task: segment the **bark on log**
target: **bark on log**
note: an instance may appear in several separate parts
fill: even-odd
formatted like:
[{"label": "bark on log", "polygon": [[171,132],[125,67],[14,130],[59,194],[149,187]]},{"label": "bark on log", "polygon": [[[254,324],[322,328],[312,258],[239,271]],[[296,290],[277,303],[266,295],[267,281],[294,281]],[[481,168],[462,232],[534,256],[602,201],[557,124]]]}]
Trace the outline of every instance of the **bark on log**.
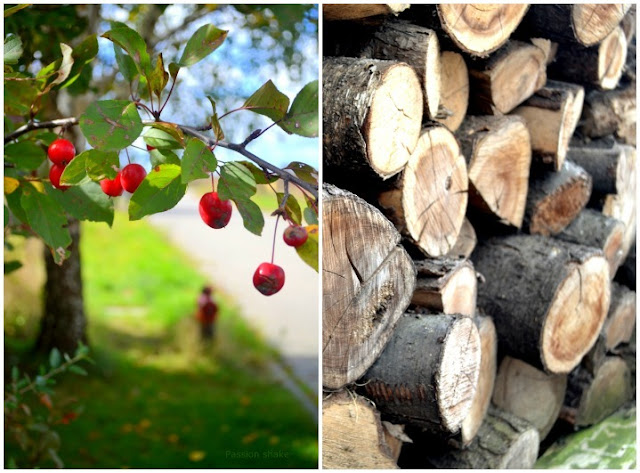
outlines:
[{"label": "bark on log", "polygon": [[592,209],[583,209],[573,221],[562,231],[556,235],[557,238],[568,242],[597,248],[603,251],[605,257],[609,264],[609,271],[610,277],[613,277],[622,261],[622,247],[625,230],[625,226],[621,221],[605,216],[601,213]]},{"label": "bark on log", "polygon": [[397,465],[392,456],[392,450],[386,440],[384,429],[380,420],[380,414],[367,399],[353,393],[340,392],[323,399],[322,414],[323,433],[322,438],[322,465],[324,469],[396,469]]},{"label": "bark on log", "polygon": [[460,258],[458,257],[468,258],[472,253],[477,243],[477,236],[472,224],[467,218],[465,218],[462,225],[455,244],[451,250],[444,256],[454,258]]},{"label": "bark on log", "polygon": [[582,147],[570,147],[567,154],[567,158],[572,162],[583,168],[592,178],[592,190],[594,195],[601,197],[607,194],[614,194],[621,190],[626,179],[626,173],[630,171],[628,158],[627,154],[623,148],[616,146],[605,148],[594,146],[586,146]]},{"label": "bark on log", "polygon": [[423,109],[421,87],[415,72],[408,65],[401,63],[368,59],[340,58],[326,57],[323,61],[323,163],[329,180],[332,172],[339,174],[345,170],[353,172],[363,172],[371,176],[376,175],[385,179],[401,171],[415,147],[419,136]]},{"label": "bark on log", "polygon": [[415,267],[404,249],[399,246],[400,236],[390,222],[376,209],[358,197],[329,185],[325,185],[323,195],[323,328],[323,385],[332,389],[337,389],[356,380],[369,368],[384,348],[398,319],[409,305],[415,285]]},{"label": "bark on log", "polygon": [[530,422],[538,429],[541,441],[548,435],[557,419],[563,404],[567,385],[567,375],[547,374],[518,359],[506,356],[502,361],[498,370],[493,396],[493,404],[499,408]]},{"label": "bark on log", "polygon": [[449,252],[455,244],[463,222],[467,206],[467,195],[468,181],[466,164],[454,135],[445,127],[439,124],[432,123],[423,130],[417,145],[401,175],[389,184],[390,189],[383,191],[379,196],[379,203],[382,209],[403,235],[407,236],[427,257],[439,257]]},{"label": "bark on log", "polygon": [[477,283],[476,274],[472,264],[467,260],[459,259],[439,258],[414,261],[417,272],[417,281],[411,303],[415,305],[429,309],[434,312],[449,314],[459,314],[474,317],[477,294]]},{"label": "bark on log", "polygon": [[407,313],[399,321],[391,339],[381,355],[361,379],[363,393],[372,400],[384,415],[394,422],[407,423],[440,436],[459,436],[462,423],[469,411],[478,380],[480,364],[480,341],[478,331],[471,318],[441,314],[427,315]]},{"label": "bark on log", "polygon": [[564,420],[576,426],[588,426],[599,422],[614,412],[626,402],[631,396],[630,372],[628,366],[621,358],[611,356],[606,358],[593,375],[580,365],[570,373],[563,409],[560,416]]},{"label": "bark on log", "polygon": [[561,169],[571,138],[580,118],[584,100],[584,89],[579,86],[556,81],[547,81],[546,85],[535,94],[521,106],[515,109],[513,113],[524,118],[529,129],[533,154],[536,161],[546,165],[551,164],[554,170]]},{"label": "bark on log", "polygon": [[593,90],[586,95],[581,122],[578,128],[580,134],[593,138],[614,134],[625,142],[635,146],[636,142],[636,122],[637,118],[636,95],[636,83],[632,82],[619,89],[608,91]]},{"label": "bark on log", "polygon": [[611,291],[611,305],[606,319],[603,328],[605,347],[608,351],[612,351],[619,345],[630,341],[635,331],[636,309],[636,293],[630,290],[625,286],[612,282]]},{"label": "bark on log", "polygon": [[592,187],[592,177],[583,169],[570,161],[565,160],[559,172],[545,171],[531,176],[528,193],[523,227],[531,234],[537,234],[546,236],[558,234],[577,217],[589,200]]},{"label": "bark on log", "polygon": [[398,3],[394,4],[323,4],[323,18],[326,20],[351,20],[365,18],[380,15],[397,15],[402,11],[410,7],[410,4],[401,4]]},{"label": "bark on log", "polygon": [[546,57],[545,52],[534,44],[517,41],[511,41],[485,61],[472,62],[468,63],[470,81],[472,105],[475,111],[481,114],[507,114],[546,84]]},{"label": "bark on log", "polygon": [[627,43],[624,33],[621,28],[617,27],[598,45],[590,47],[584,47],[560,45],[557,52],[555,60],[548,66],[547,73],[550,78],[568,81],[588,86],[596,86],[604,90],[610,90],[615,89],[622,75],[626,60],[627,50]]},{"label": "bark on log", "polygon": [[439,112],[435,119],[444,125],[452,131],[456,131],[464,119],[466,114],[469,101],[469,78],[468,69],[462,55],[451,51],[443,51],[440,56],[440,70],[441,76]]},{"label": "bark on log", "polygon": [[539,448],[539,435],[537,429],[527,421],[519,418],[496,408],[490,407],[489,412],[476,437],[468,448],[460,450],[452,450],[447,452],[428,456],[429,463],[435,468],[456,469],[532,469],[537,457]]},{"label": "bark on log", "polygon": [[609,307],[610,293],[608,265],[601,251],[545,237],[525,235],[492,238],[478,245],[472,257],[476,270],[484,276],[485,282],[478,286],[478,308],[494,317],[500,345],[505,352],[549,373],[567,373],[576,366],[595,342],[601,330]]},{"label": "bark on log", "polygon": [[534,4],[529,10],[522,23],[522,33],[528,37],[537,36],[547,38],[560,43],[578,43],[584,46],[590,46],[598,44],[603,40],[617,27],[631,5],[617,4]]},{"label": "bark on log", "polygon": [[520,228],[523,220],[528,188],[529,173],[531,162],[531,145],[529,132],[523,118],[514,116],[505,117],[478,116],[467,117],[456,134],[463,154],[467,161],[469,181],[469,203],[482,212],[490,214],[505,224]]},{"label": "bark on log", "polygon": [[634,243],[624,261],[618,270],[615,277],[615,281],[626,286],[635,292],[636,286],[636,245]]},{"label": "bark on log", "polygon": [[497,348],[498,344],[495,326],[491,317],[482,315],[476,315],[474,319],[480,337],[481,347],[481,363],[476,392],[473,399],[469,413],[462,423],[461,435],[462,441],[457,447],[467,447],[476,436],[487,414],[491,400],[495,382],[497,366]]}]

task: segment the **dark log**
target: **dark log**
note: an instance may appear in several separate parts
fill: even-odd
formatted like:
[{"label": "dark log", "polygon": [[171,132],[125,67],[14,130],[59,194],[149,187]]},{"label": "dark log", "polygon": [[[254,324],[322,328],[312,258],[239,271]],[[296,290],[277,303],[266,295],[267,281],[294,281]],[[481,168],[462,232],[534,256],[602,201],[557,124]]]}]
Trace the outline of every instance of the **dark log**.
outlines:
[{"label": "dark log", "polygon": [[613,145],[615,146],[605,148],[598,146],[570,147],[567,154],[568,159],[584,169],[592,178],[592,188],[593,194],[602,197],[607,194],[614,194],[621,190],[624,182],[627,178],[625,176],[629,171],[628,155],[622,147]]},{"label": "dark log", "polygon": [[469,102],[469,78],[468,69],[462,55],[452,51],[443,51],[440,56],[441,90],[439,112],[435,119],[444,125],[452,131],[456,131],[464,119],[466,114]]},{"label": "dark log", "polygon": [[637,117],[636,98],[636,85],[634,81],[617,89],[608,91],[592,90],[586,95],[581,122],[578,128],[578,132],[589,137],[596,138],[614,134],[624,142],[632,145],[636,145],[636,121]]},{"label": "dark log", "polygon": [[626,258],[618,270],[615,277],[615,281],[626,286],[635,291],[636,287],[636,246],[634,242]]}]

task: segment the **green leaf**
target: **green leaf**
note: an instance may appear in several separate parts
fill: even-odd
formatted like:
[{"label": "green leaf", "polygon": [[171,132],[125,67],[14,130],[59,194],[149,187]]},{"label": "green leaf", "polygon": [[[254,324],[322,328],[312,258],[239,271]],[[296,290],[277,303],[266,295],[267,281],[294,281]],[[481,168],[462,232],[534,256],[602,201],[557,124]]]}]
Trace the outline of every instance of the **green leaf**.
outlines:
[{"label": "green leaf", "polygon": [[163,127],[155,126],[148,128],[143,137],[146,144],[158,149],[180,149],[184,148],[184,136],[179,129],[177,131],[167,124]]},{"label": "green leaf", "polygon": [[129,55],[125,54],[124,50],[119,46],[115,43],[113,43],[114,54],[119,70],[122,74],[126,82],[131,83],[135,78],[139,74],[135,64],[133,60]]},{"label": "green leaf", "polygon": [[81,342],[79,342],[78,346],[75,351],[74,356],[75,358],[79,357],[83,357],[89,354],[89,347],[85,345]]},{"label": "green leaf", "polygon": [[105,151],[116,151],[131,145],[141,133],[143,126],[135,104],[129,101],[118,100],[97,101],[89,106],[80,118],[79,125],[85,137],[92,147]]},{"label": "green leaf", "polygon": [[30,4],[18,4],[18,5],[8,8],[4,10],[4,18],[6,18],[25,8],[26,8],[32,5]]},{"label": "green leaf", "polygon": [[26,140],[15,143],[11,143],[4,146],[4,157],[6,161],[14,163],[18,169],[29,171],[34,171],[43,163],[47,156],[45,151],[33,141],[27,140]]},{"label": "green leaf", "polygon": [[[71,238],[67,226],[68,222],[61,205],[49,195],[40,192],[31,186],[23,186],[22,191],[21,204],[26,216],[27,220],[33,231],[37,233],[51,249],[54,259],[57,264],[61,264],[68,257],[69,253],[67,249],[71,243]],[[62,192],[57,189],[56,192]]]},{"label": "green leaf", "polygon": [[[7,202],[7,204],[13,215],[16,218],[21,222],[27,224],[27,217],[22,206],[21,201],[22,195],[22,191],[25,186],[21,186],[17,188],[10,194],[5,194],[5,198]],[[31,185],[27,185],[28,187],[32,187]]]},{"label": "green leaf", "polygon": [[252,233],[259,236],[261,236],[264,225],[264,216],[260,207],[248,198],[234,198],[233,200],[243,220],[243,224],[245,228]]},{"label": "green leaf", "polygon": [[305,220],[309,225],[318,224],[318,216],[314,208],[312,207],[306,207],[303,212],[304,218]]},{"label": "green leaf", "polygon": [[318,137],[318,81],[316,80],[305,85],[295,98],[290,108],[283,121],[279,122],[279,126],[289,134],[291,133],[307,137]]},{"label": "green leaf", "polygon": [[127,52],[129,56],[133,61],[140,74],[146,77],[150,77],[152,69],[150,57],[147,51],[147,47],[143,38],[134,30],[126,26],[119,26],[101,35],[110,40]]},{"label": "green leaf", "polygon": [[4,264],[4,273],[5,275],[9,274],[14,271],[17,270],[22,267],[22,263],[20,261],[14,260],[16,261],[5,261]]},{"label": "green leaf", "polygon": [[200,61],[214,51],[223,43],[227,36],[228,31],[218,29],[211,24],[200,27],[188,41],[178,65],[184,67],[188,67]]},{"label": "green leaf", "polygon": [[5,114],[24,116],[29,114],[32,104],[36,99],[40,91],[40,86],[36,80],[27,78],[24,74],[18,74],[15,79],[26,79],[24,80],[9,80],[5,74],[4,87],[4,108]]},{"label": "green leaf", "polygon": [[317,186],[318,184],[318,171],[310,165],[300,162],[293,161],[284,168],[290,170],[300,179],[312,185]]},{"label": "green leaf", "polygon": [[84,152],[74,158],[65,168],[60,178],[60,183],[66,185],[77,185],[89,180],[86,169],[86,152]]},{"label": "green leaf", "polygon": [[167,210],[173,207],[179,202],[186,192],[186,185],[181,182],[181,167],[173,164],[164,164],[157,167],[147,175],[131,198],[129,206],[129,216],[131,220],[138,220],[145,216]]},{"label": "green leaf", "polygon": [[172,62],[171,64],[170,62],[168,69],[169,69],[169,73],[173,81],[174,80],[175,81],[179,72],[180,68],[181,67],[177,64]]},{"label": "green leaf", "polygon": [[266,184],[275,182],[280,178],[275,175],[271,175],[267,176],[264,170],[258,167],[254,163],[247,161],[237,161],[237,163],[247,168],[252,174],[257,185],[258,184]]},{"label": "green leaf", "polygon": [[95,58],[98,52],[98,44],[96,34],[87,37],[77,46],[73,50],[72,54],[73,60],[73,65],[66,81],[61,88],[65,88],[70,86],[78,79],[85,65]]},{"label": "green leaf", "polygon": [[49,92],[53,86],[63,83],[69,76],[74,63],[74,59],[72,55],[73,49],[69,46],[63,43],[60,43],[60,47],[62,52],[62,58],[60,58],[40,70],[37,76],[39,78],[45,78],[48,80],[49,75],[54,75],[54,79],[46,85],[40,94],[45,94]]},{"label": "green leaf", "polygon": [[214,135],[218,141],[223,140],[225,136],[220,124],[219,121],[217,114],[214,114],[211,118],[212,130],[214,133]]},{"label": "green leaf", "polygon": [[156,66],[149,78],[149,82],[151,86],[153,92],[160,98],[162,92],[168,83],[169,75],[164,68],[164,64],[162,54],[161,52],[158,56],[156,63]]},{"label": "green leaf", "polygon": [[251,172],[244,166],[236,162],[228,162],[221,167],[220,174],[220,178],[218,182],[218,193],[221,200],[226,200],[247,199],[256,193],[256,182]]},{"label": "green leaf", "polygon": [[114,200],[105,194],[98,183],[89,181],[72,187],[63,192],[56,192],[47,185],[47,190],[62,207],[72,216],[77,219],[98,222],[104,222],[112,226],[114,218]]},{"label": "green leaf", "polygon": [[262,86],[250,97],[249,97],[242,106],[251,111],[268,117],[274,121],[277,121],[285,117],[289,103],[289,98],[277,89],[270,79]]},{"label": "green leaf", "polygon": [[[4,206],[4,227],[7,227],[9,223],[9,209],[5,204]],[[5,181],[6,183],[6,179],[5,177]]]},{"label": "green leaf", "polygon": [[[302,214],[300,206],[294,196],[290,194],[287,198],[285,206],[285,210],[287,214],[292,221],[300,226],[302,218]],[[277,196],[278,206],[280,207],[284,198],[284,193],[276,192]]]},{"label": "green leaf", "polygon": [[54,369],[61,365],[60,364],[62,359],[60,352],[57,348],[53,348],[50,353],[49,360],[50,367]]},{"label": "green leaf", "polygon": [[182,158],[182,172],[181,183],[186,184],[194,180],[208,177],[210,172],[214,172],[217,166],[217,161],[214,155],[208,147],[201,141],[194,138],[188,139],[186,148]]},{"label": "green leaf", "polygon": [[16,382],[19,378],[19,370],[17,366],[13,366],[11,371],[12,381]]},{"label": "green leaf", "polygon": [[317,271],[318,271],[318,225],[311,225],[306,227],[308,234],[308,238],[304,244],[296,248],[296,252],[303,261]]},{"label": "green leaf", "polygon": [[87,371],[80,367],[76,365],[72,365],[67,369],[71,372],[79,375],[86,376],[88,375]]},{"label": "green leaf", "polygon": [[5,37],[4,44],[4,64],[17,64],[23,52],[23,49],[21,40],[16,34],[10,34]]},{"label": "green leaf", "polygon": [[157,149],[150,151],[150,159],[152,167],[158,166],[162,164],[173,164],[181,166],[181,161],[177,155],[173,152],[169,150]]},{"label": "green leaf", "polygon": [[93,149],[84,152],[81,154],[86,156],[86,170],[87,174],[92,180],[97,181],[107,178],[114,179],[119,171],[120,163],[118,153],[114,151],[105,151]]}]

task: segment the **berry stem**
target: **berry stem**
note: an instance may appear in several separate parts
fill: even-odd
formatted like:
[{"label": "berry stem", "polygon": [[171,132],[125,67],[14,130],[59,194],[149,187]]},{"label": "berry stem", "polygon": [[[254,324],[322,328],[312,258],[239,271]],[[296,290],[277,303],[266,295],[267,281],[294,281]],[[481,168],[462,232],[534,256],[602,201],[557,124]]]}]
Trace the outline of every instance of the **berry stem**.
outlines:
[{"label": "berry stem", "polygon": [[211,178],[212,188],[213,193],[214,192],[216,191],[215,186],[214,178],[214,174],[212,171],[210,174]]},{"label": "berry stem", "polygon": [[125,152],[127,156],[128,164],[131,164],[130,156],[129,155],[128,150],[129,149],[125,148]]},{"label": "berry stem", "polygon": [[276,221],[272,246],[272,251],[271,264],[273,264],[275,252],[275,244],[277,232],[278,223],[280,218],[280,215],[278,215]]}]

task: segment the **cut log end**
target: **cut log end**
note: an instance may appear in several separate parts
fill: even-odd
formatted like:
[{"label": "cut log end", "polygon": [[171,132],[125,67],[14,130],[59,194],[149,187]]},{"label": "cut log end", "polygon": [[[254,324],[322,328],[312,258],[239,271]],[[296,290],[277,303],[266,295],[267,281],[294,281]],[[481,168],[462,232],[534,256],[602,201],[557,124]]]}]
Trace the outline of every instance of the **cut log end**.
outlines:
[{"label": "cut log end", "polygon": [[572,25],[576,39],[585,46],[595,45],[607,37],[614,28],[620,23],[630,7],[630,5],[618,4],[577,4],[573,6],[572,15]]},{"label": "cut log end", "polygon": [[442,111],[441,117],[437,116],[436,120],[446,126],[452,131],[456,131],[464,119],[466,114],[469,101],[469,79],[467,66],[462,55],[451,51],[445,51],[440,54],[441,70],[441,86],[440,108]]},{"label": "cut log end", "polygon": [[614,349],[621,343],[628,343],[634,334],[636,315],[636,293],[619,284],[612,282],[611,306],[604,325],[603,331],[605,342],[605,348],[610,351]]},{"label": "cut log end", "polygon": [[552,373],[567,373],[573,369],[594,344],[602,328],[609,308],[610,298],[608,262],[601,256],[592,256],[580,265],[576,265],[558,289],[550,308],[542,331],[541,350],[542,361],[546,369]]},{"label": "cut log end", "polygon": [[609,90],[615,89],[622,75],[626,60],[627,52],[627,42],[623,30],[618,26],[603,40],[599,47],[597,73],[598,83],[602,89]]}]

